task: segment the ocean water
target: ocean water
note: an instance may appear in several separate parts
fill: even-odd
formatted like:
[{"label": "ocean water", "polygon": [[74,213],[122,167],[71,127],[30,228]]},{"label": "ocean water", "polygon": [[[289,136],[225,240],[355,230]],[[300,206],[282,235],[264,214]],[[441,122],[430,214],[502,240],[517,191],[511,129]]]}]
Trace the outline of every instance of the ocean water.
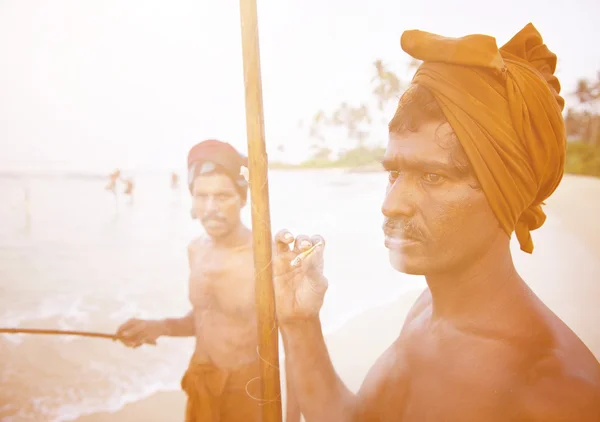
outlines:
[{"label": "ocean water", "polygon": [[[189,217],[190,200],[185,186],[171,190],[169,173],[136,175],[133,202],[121,194],[116,198],[104,188],[107,181],[100,177],[68,176],[0,177],[0,327],[73,329],[112,332],[125,320],[134,316],[148,318],[184,315],[189,309],[187,298],[187,242],[202,233],[201,225]],[[193,339],[160,339],[158,346],[132,350],[110,340],[60,336],[0,335],[0,421],[68,421],[86,413],[115,409],[159,391],[177,389],[193,347]],[[382,222],[380,208],[387,178],[383,173],[352,174],[341,171],[318,171],[304,172],[273,171],[270,175],[271,214],[273,234],[282,227],[298,232],[322,234],[327,239],[326,271],[331,283],[321,315],[325,331],[331,332],[357,313],[393,300],[407,290],[423,286],[423,279],[395,273],[389,265],[380,227]],[[244,222],[251,223],[249,204],[244,210]]]}]

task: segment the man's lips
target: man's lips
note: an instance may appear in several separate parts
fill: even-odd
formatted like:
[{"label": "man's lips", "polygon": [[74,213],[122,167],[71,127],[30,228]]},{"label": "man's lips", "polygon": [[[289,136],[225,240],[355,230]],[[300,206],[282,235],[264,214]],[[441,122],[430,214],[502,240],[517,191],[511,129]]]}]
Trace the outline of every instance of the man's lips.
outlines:
[{"label": "man's lips", "polygon": [[385,237],[384,243],[386,247],[391,248],[401,248],[417,243],[422,242],[422,238],[412,233],[408,233],[404,230],[400,230],[391,228],[385,225],[383,229]]},{"label": "man's lips", "polygon": [[402,249],[415,244],[420,243],[420,240],[405,237],[401,237],[385,235],[384,244],[389,249]]}]

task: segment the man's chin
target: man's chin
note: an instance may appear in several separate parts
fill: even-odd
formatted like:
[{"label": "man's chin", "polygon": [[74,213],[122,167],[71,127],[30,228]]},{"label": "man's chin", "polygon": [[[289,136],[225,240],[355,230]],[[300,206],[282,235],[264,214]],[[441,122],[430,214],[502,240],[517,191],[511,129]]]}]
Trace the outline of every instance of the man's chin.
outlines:
[{"label": "man's chin", "polygon": [[205,228],[205,230],[208,236],[214,239],[218,239],[226,237],[231,233],[231,231],[224,228],[222,229],[209,228]]},{"label": "man's chin", "polygon": [[396,250],[389,249],[389,261],[391,265],[396,271],[409,275],[425,275],[425,269],[422,262],[415,257],[411,257],[406,254],[403,254]]}]

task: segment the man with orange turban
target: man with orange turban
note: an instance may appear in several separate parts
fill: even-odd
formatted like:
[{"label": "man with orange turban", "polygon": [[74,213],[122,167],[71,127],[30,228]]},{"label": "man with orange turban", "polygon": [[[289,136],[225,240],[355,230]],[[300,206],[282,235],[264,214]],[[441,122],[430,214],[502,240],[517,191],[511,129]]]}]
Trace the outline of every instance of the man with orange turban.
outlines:
[{"label": "man with orange turban", "polygon": [[400,336],[372,368],[357,395],[350,392],[335,373],[320,329],[319,312],[328,286],[323,271],[323,246],[319,246],[297,266],[290,266],[291,259],[324,239],[319,236],[295,236],[284,230],[276,235],[275,286],[277,315],[285,347],[287,372],[293,380],[297,399],[306,421],[411,422],[600,421],[600,364],[580,339],[533,294],[514,267],[509,241],[514,231],[523,251],[534,251],[530,232],[544,224],[543,201],[553,193],[564,174],[565,134],[559,83],[554,74],[557,58],[544,44],[538,31],[530,23],[500,49],[492,37],[477,34],[455,39],[415,30],[404,32],[401,41],[402,49],[422,62],[389,125],[389,141],[383,163],[390,178],[383,205],[385,241],[393,268],[401,272],[424,275],[428,285],[408,314]]}]

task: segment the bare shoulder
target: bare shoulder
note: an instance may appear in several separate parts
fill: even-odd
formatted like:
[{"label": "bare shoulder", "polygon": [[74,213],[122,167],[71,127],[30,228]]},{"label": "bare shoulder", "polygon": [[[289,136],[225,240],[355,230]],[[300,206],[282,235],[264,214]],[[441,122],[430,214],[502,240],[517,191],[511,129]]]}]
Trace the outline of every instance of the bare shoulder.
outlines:
[{"label": "bare shoulder", "polygon": [[528,372],[528,378],[519,397],[521,413],[526,421],[543,421],[547,422],[570,421],[587,422],[600,421],[600,364],[594,358],[588,359],[579,359],[575,356],[570,356],[559,350],[540,360]]},{"label": "bare shoulder", "polygon": [[418,332],[421,319],[427,315],[427,311],[431,306],[431,292],[426,288],[419,296],[410,309],[406,317],[401,334],[376,361],[369,371],[357,395],[359,416],[357,420],[363,421],[382,420],[392,420],[402,413],[407,395],[409,367],[407,362],[406,349],[403,345],[413,337],[411,333]]},{"label": "bare shoulder", "polygon": [[[367,395],[375,391],[380,389],[381,385],[393,382],[395,378],[401,377],[405,369],[404,349],[401,346],[404,340],[405,335],[401,335],[395,341],[377,360],[368,373],[360,390]],[[412,322],[418,319],[421,314],[431,305],[431,295],[429,289],[425,289],[420,295],[410,309],[406,317],[403,330]]]},{"label": "bare shoulder", "polygon": [[576,421],[585,422],[600,421],[600,363],[579,337],[556,315],[534,295],[534,300],[525,312],[519,314],[523,321],[525,316],[530,323],[519,329],[520,341],[514,344],[516,355],[525,367],[520,370],[521,376],[518,385],[517,407],[524,416],[522,420],[531,421]]},{"label": "bare shoulder", "polygon": [[398,347],[398,340],[379,357],[374,365],[370,369],[357,394],[357,421],[389,420],[390,415],[397,415],[401,413],[404,405],[408,383],[407,382],[407,373],[401,348]]}]

